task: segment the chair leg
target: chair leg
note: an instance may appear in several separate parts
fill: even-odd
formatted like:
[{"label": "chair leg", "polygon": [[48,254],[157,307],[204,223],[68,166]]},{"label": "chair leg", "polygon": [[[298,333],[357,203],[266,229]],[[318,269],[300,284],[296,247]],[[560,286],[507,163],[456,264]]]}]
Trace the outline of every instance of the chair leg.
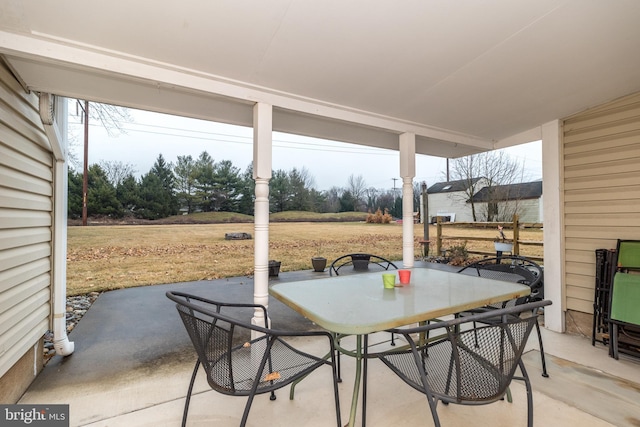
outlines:
[{"label": "chair leg", "polygon": [[545,356],[543,344],[539,323],[536,321],[535,325],[536,327],[538,338],[541,357],[542,369],[542,376],[546,378],[550,377],[549,376],[547,372]]},{"label": "chair leg", "polygon": [[[428,386],[425,386],[424,390],[429,406],[434,424],[434,427],[442,427],[437,412],[437,408],[438,400],[432,395],[430,390],[429,390]],[[426,376],[422,375],[422,371],[421,373],[423,384],[426,384]],[[444,402],[442,403],[448,404],[448,402]]]},{"label": "chair leg", "polygon": [[195,364],[188,390],[185,402],[184,411],[183,409],[182,427],[186,427],[186,422],[190,400],[192,393],[193,388],[197,374],[200,363],[199,358]]},{"label": "chair leg", "polygon": [[611,323],[612,328],[611,332],[610,341],[610,345],[612,349],[611,355],[617,360],[619,359],[618,348],[618,325],[615,323]]},{"label": "chair leg", "polygon": [[[338,382],[342,382],[341,375],[341,360],[340,355],[341,357],[340,351],[336,349],[335,352],[336,364],[337,376],[337,380]],[[334,334],[334,342],[338,345],[340,344],[340,340],[338,336]]]},{"label": "chair leg", "polygon": [[260,382],[260,373],[262,373],[267,365],[267,362],[269,362],[269,370],[271,370],[271,351],[274,340],[268,340],[264,355],[262,360],[258,366],[255,372],[255,376],[251,390],[250,390],[243,414],[240,425],[240,427],[245,427],[248,419],[248,416]]},{"label": "chair leg", "polygon": [[252,392],[248,397],[247,403],[246,403],[242,418],[241,420],[240,427],[245,427],[246,425],[249,413],[253,400],[255,396],[255,392]]},{"label": "chair leg", "polygon": [[527,398],[527,427],[533,427],[533,400],[532,389],[530,381],[524,365],[524,362],[520,359],[518,363],[520,370],[522,374],[522,378],[518,378],[525,382]]},{"label": "chair leg", "polygon": [[337,423],[337,427],[342,427],[340,408],[338,383],[337,366],[336,360],[334,352],[331,352],[330,355],[333,378],[334,396]]},{"label": "chair leg", "polygon": [[521,358],[518,362],[518,367],[520,368],[520,372],[522,372],[522,377],[513,377],[514,380],[519,380],[524,381],[524,384],[527,390],[527,427],[533,427],[533,390],[531,387],[531,381],[529,381],[529,374],[527,374],[527,371],[524,366],[524,363]]}]

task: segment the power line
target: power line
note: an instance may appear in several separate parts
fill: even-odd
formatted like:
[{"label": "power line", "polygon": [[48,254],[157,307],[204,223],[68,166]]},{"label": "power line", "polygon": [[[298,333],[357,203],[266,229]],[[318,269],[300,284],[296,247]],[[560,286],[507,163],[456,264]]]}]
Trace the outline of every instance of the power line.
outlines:
[{"label": "power line", "polygon": [[[126,131],[155,135],[172,136],[179,138],[193,139],[216,142],[222,142],[249,145],[253,144],[252,137],[247,136],[226,134],[213,132],[199,131],[162,126],[146,125],[164,129],[200,133],[208,136],[199,136],[179,134],[136,129],[123,127],[122,129]],[[395,154],[387,152],[383,150],[372,150],[367,148],[353,147],[346,148],[336,147],[320,143],[291,141],[275,139],[273,141],[281,144],[273,144],[277,148],[284,148],[300,150],[360,154],[390,156]],[[236,141],[225,139],[217,138],[217,136],[247,139],[247,141]],[[69,122],[73,125],[78,125],[81,123],[75,122]],[[101,125],[91,124],[91,126],[102,127]],[[294,146],[281,145],[283,144],[293,144]],[[304,145],[304,147],[300,146],[295,145]]]}]

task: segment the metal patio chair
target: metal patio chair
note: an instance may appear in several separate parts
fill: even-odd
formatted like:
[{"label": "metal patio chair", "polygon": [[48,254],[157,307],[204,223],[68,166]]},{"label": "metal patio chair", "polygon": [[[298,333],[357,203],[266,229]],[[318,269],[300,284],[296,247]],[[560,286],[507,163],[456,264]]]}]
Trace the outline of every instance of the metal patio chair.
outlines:
[{"label": "metal patio chair", "polygon": [[[264,311],[264,319],[268,319],[266,307],[259,305],[216,302],[200,297],[184,293],[170,291],[165,295],[174,302],[198,356],[190,381],[183,414],[182,427],[186,425],[187,414],[195,380],[200,366],[204,369],[209,385],[213,390],[227,395],[248,397],[240,425],[245,426],[254,397],[258,394],[271,393],[271,400],[276,400],[274,391],[304,377],[320,367],[329,365],[332,370],[337,426],[341,427],[341,422],[333,338],[328,332],[321,331],[303,332],[291,332],[260,327],[237,319],[240,310],[249,308],[252,316],[255,307]],[[298,350],[284,340],[285,337],[312,336],[323,337],[328,340],[328,358],[320,357]],[[258,337],[252,339],[252,333]],[[289,398],[293,398],[293,390]]]},{"label": "metal patio chair", "polygon": [[[468,265],[459,270],[458,273],[474,275],[491,279],[506,281],[524,284],[531,288],[531,292],[528,296],[495,304],[490,305],[459,314],[459,316],[465,316],[470,314],[492,310],[524,304],[533,301],[542,300],[544,297],[543,278],[543,270],[538,264],[531,260],[520,256],[503,256],[494,258],[486,258]],[[539,324],[536,322],[536,330],[539,344],[543,377],[548,377],[542,337]]]},{"label": "metal patio chair", "polygon": [[[524,381],[527,390],[528,426],[533,427],[533,406],[531,384],[521,357],[529,335],[537,321],[538,309],[552,302],[543,300],[434,323],[412,328],[392,329],[395,333],[403,335],[409,344],[410,349],[379,353],[377,357],[407,384],[425,395],[436,427],[441,426],[437,411],[438,402],[468,405],[488,404],[503,399],[513,378]],[[429,340],[424,338],[432,331],[436,337]],[[516,367],[522,374],[515,377]],[[520,317],[522,313],[535,314]]]},{"label": "metal patio chair", "polygon": [[[365,272],[376,271],[385,271],[391,269],[397,269],[397,266],[392,262],[382,257],[376,255],[365,253],[354,253],[344,255],[334,260],[331,265],[329,271],[331,276],[345,274]],[[354,268],[349,269],[350,265]]]},{"label": "metal patio chair", "polygon": [[[397,270],[397,266],[392,262],[380,256],[366,253],[351,253],[339,257],[333,261],[329,268],[330,276],[338,276],[342,274],[350,274],[377,271],[387,271],[391,269]],[[340,351],[336,355],[338,377],[340,381],[341,378]],[[395,346],[395,337],[392,333],[390,345]],[[336,339],[338,343],[341,337],[336,335]]]}]

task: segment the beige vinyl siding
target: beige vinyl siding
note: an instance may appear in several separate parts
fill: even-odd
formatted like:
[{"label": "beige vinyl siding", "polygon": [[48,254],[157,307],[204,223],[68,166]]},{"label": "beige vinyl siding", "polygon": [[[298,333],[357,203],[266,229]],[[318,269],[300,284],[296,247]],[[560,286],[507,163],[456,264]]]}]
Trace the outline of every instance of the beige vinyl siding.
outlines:
[{"label": "beige vinyl siding", "polygon": [[564,186],[565,260],[565,280],[567,309],[589,313],[593,312],[595,277],[595,250],[601,248],[615,248],[617,239],[640,239],[640,94],[635,94],[570,117],[564,121],[563,138]]},{"label": "beige vinyl siding", "polygon": [[38,111],[38,97],[32,93],[27,93],[0,61],[0,376],[4,375],[16,362],[40,340],[50,325],[52,228],[53,188],[52,157]]}]

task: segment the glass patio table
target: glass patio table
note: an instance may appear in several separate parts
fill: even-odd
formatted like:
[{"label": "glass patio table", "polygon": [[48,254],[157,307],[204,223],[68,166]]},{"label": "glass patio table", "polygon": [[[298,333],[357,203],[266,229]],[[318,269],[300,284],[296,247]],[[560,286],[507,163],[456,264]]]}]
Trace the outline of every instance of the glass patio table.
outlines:
[{"label": "glass patio table", "polygon": [[[487,305],[528,295],[530,291],[529,286],[426,268],[412,268],[410,284],[390,289],[383,288],[381,272],[366,273],[302,281],[275,284],[269,288],[270,294],[297,312],[326,330],[339,334],[356,336],[356,374],[349,422],[349,426],[354,426],[362,372],[363,347],[362,338],[372,333],[429,320]],[[366,400],[366,387],[363,387],[363,426],[365,422]]]}]

